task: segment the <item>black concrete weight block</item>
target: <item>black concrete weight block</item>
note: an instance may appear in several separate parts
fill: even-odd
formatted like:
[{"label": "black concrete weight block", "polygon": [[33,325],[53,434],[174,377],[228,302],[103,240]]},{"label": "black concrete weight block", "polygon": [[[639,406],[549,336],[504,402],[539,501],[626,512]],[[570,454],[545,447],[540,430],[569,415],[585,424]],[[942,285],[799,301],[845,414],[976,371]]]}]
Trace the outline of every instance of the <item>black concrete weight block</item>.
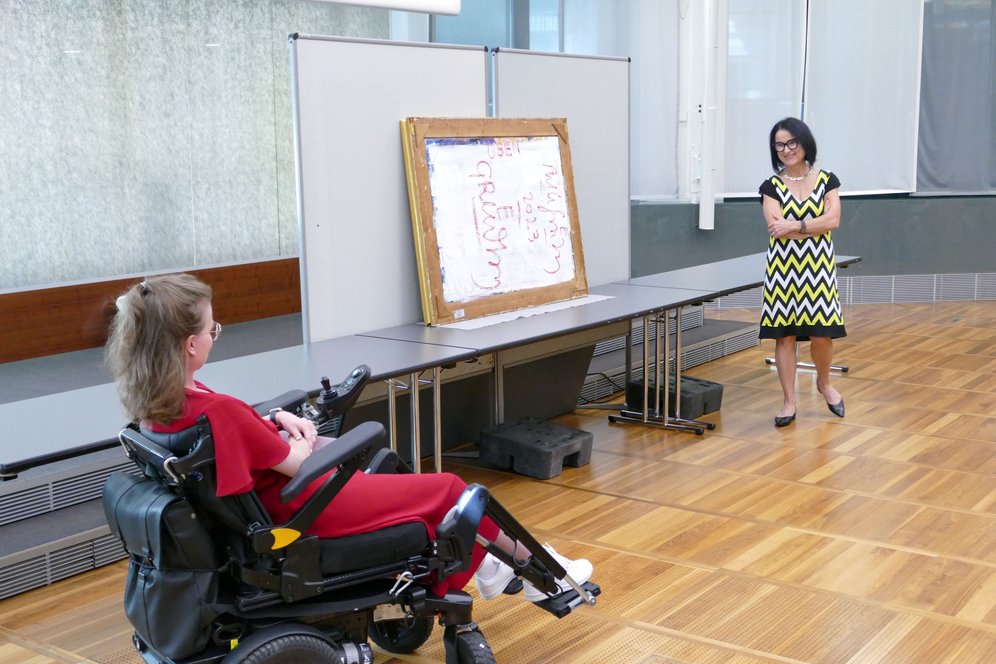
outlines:
[{"label": "black concrete weight block", "polygon": [[[683,375],[681,386],[681,418],[686,419],[695,419],[705,414],[717,411],[721,408],[723,385],[714,382]],[[627,383],[626,400],[628,407],[633,410],[641,411],[643,407],[643,379],[637,378]],[[674,380],[672,376],[669,381],[669,415],[675,416],[675,397]],[[652,383],[648,393],[648,400],[650,407],[654,408],[654,387]],[[663,392],[660,400],[663,405]]]},{"label": "black concrete weight block", "polygon": [[539,479],[549,479],[560,474],[564,465],[579,467],[590,463],[593,439],[592,433],[528,417],[512,423],[503,424],[481,434],[480,443],[480,461],[491,467],[508,470]]},{"label": "black concrete weight block", "polygon": [[686,376],[682,376],[682,402],[684,402],[684,397],[686,389],[692,392],[701,393],[703,398],[703,413],[705,414],[720,411],[723,393],[723,385],[721,384],[702,379]]}]

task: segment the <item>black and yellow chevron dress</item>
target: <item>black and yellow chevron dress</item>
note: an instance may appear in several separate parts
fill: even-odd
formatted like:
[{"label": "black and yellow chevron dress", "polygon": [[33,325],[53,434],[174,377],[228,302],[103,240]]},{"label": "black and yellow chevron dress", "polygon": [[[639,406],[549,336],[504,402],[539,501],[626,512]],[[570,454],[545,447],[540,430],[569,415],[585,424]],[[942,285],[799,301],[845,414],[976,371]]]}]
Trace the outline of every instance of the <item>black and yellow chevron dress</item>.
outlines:
[{"label": "black and yellow chevron dress", "polygon": [[[834,250],[831,233],[807,236],[803,239],[770,238],[767,254],[759,338],[770,339],[794,336],[801,341],[808,340],[811,336],[838,338],[846,335],[839,299]],[[760,185],[759,192],[780,202],[782,213],[786,219],[807,220],[819,217],[823,213],[825,192],[841,187],[840,182],[832,172],[820,170],[812,194],[803,200],[797,199],[777,174]]]}]

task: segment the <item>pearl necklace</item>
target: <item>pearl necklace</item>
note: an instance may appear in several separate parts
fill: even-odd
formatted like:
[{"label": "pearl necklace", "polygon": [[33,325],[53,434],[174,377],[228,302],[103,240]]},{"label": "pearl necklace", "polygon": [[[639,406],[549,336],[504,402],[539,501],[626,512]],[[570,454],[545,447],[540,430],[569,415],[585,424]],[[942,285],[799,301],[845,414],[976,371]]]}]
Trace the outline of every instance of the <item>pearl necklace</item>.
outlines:
[{"label": "pearl necklace", "polygon": [[809,168],[805,174],[801,176],[797,177],[790,176],[783,170],[781,174],[783,176],[787,179],[793,181],[797,181],[795,182],[801,181],[807,178],[811,173],[812,169],[812,165],[810,163]]}]

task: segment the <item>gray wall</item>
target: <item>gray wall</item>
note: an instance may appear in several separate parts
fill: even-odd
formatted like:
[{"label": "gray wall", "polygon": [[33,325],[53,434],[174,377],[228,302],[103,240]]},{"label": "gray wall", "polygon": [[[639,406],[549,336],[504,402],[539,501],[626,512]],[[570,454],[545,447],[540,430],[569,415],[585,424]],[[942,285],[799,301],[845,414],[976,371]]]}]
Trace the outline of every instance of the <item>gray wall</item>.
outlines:
[{"label": "gray wall", "polygon": [[[849,276],[989,273],[996,272],[996,197],[896,197],[843,198],[841,228],[833,234],[837,254],[860,255],[864,260],[847,272]],[[717,205],[715,227],[711,232],[697,228],[697,206],[684,203],[643,204],[635,203],[631,206],[632,274],[638,276],[764,251],[768,243],[758,200],[728,201]]]}]

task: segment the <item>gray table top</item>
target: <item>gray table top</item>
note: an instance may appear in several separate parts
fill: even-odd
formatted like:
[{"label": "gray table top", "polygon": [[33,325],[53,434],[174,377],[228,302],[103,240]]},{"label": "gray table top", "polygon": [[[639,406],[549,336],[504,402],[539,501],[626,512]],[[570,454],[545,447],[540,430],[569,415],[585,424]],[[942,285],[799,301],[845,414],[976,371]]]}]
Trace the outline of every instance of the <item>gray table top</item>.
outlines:
[{"label": "gray table top", "polygon": [[618,283],[591,288],[589,294],[608,296],[607,299],[549,312],[533,315],[473,329],[461,329],[450,326],[427,326],[419,323],[399,326],[361,333],[365,336],[476,350],[480,354],[489,353],[632,319],[654,312],[703,301],[712,295],[709,291],[689,288],[648,288],[630,284]]},{"label": "gray table top", "polygon": [[[292,390],[302,390],[317,394],[322,376],[328,376],[333,383],[341,381],[358,364],[370,365],[373,379],[383,379],[470,358],[478,354],[472,350],[367,337],[350,336],[208,363],[198,373],[197,378],[211,389],[233,395],[249,403],[258,403]],[[0,404],[0,420],[17,424],[8,427],[1,450],[0,474],[15,474],[30,467],[114,446],[118,432],[126,422],[113,382],[53,395]],[[52,426],[52,422],[65,422],[69,426]]]},{"label": "gray table top", "polygon": [[[764,278],[766,253],[755,254],[635,278],[622,282],[631,285],[674,288],[694,288],[710,291],[713,298],[749,289],[762,285]],[[836,256],[837,267],[845,267],[860,261],[860,257],[852,256]]]}]

